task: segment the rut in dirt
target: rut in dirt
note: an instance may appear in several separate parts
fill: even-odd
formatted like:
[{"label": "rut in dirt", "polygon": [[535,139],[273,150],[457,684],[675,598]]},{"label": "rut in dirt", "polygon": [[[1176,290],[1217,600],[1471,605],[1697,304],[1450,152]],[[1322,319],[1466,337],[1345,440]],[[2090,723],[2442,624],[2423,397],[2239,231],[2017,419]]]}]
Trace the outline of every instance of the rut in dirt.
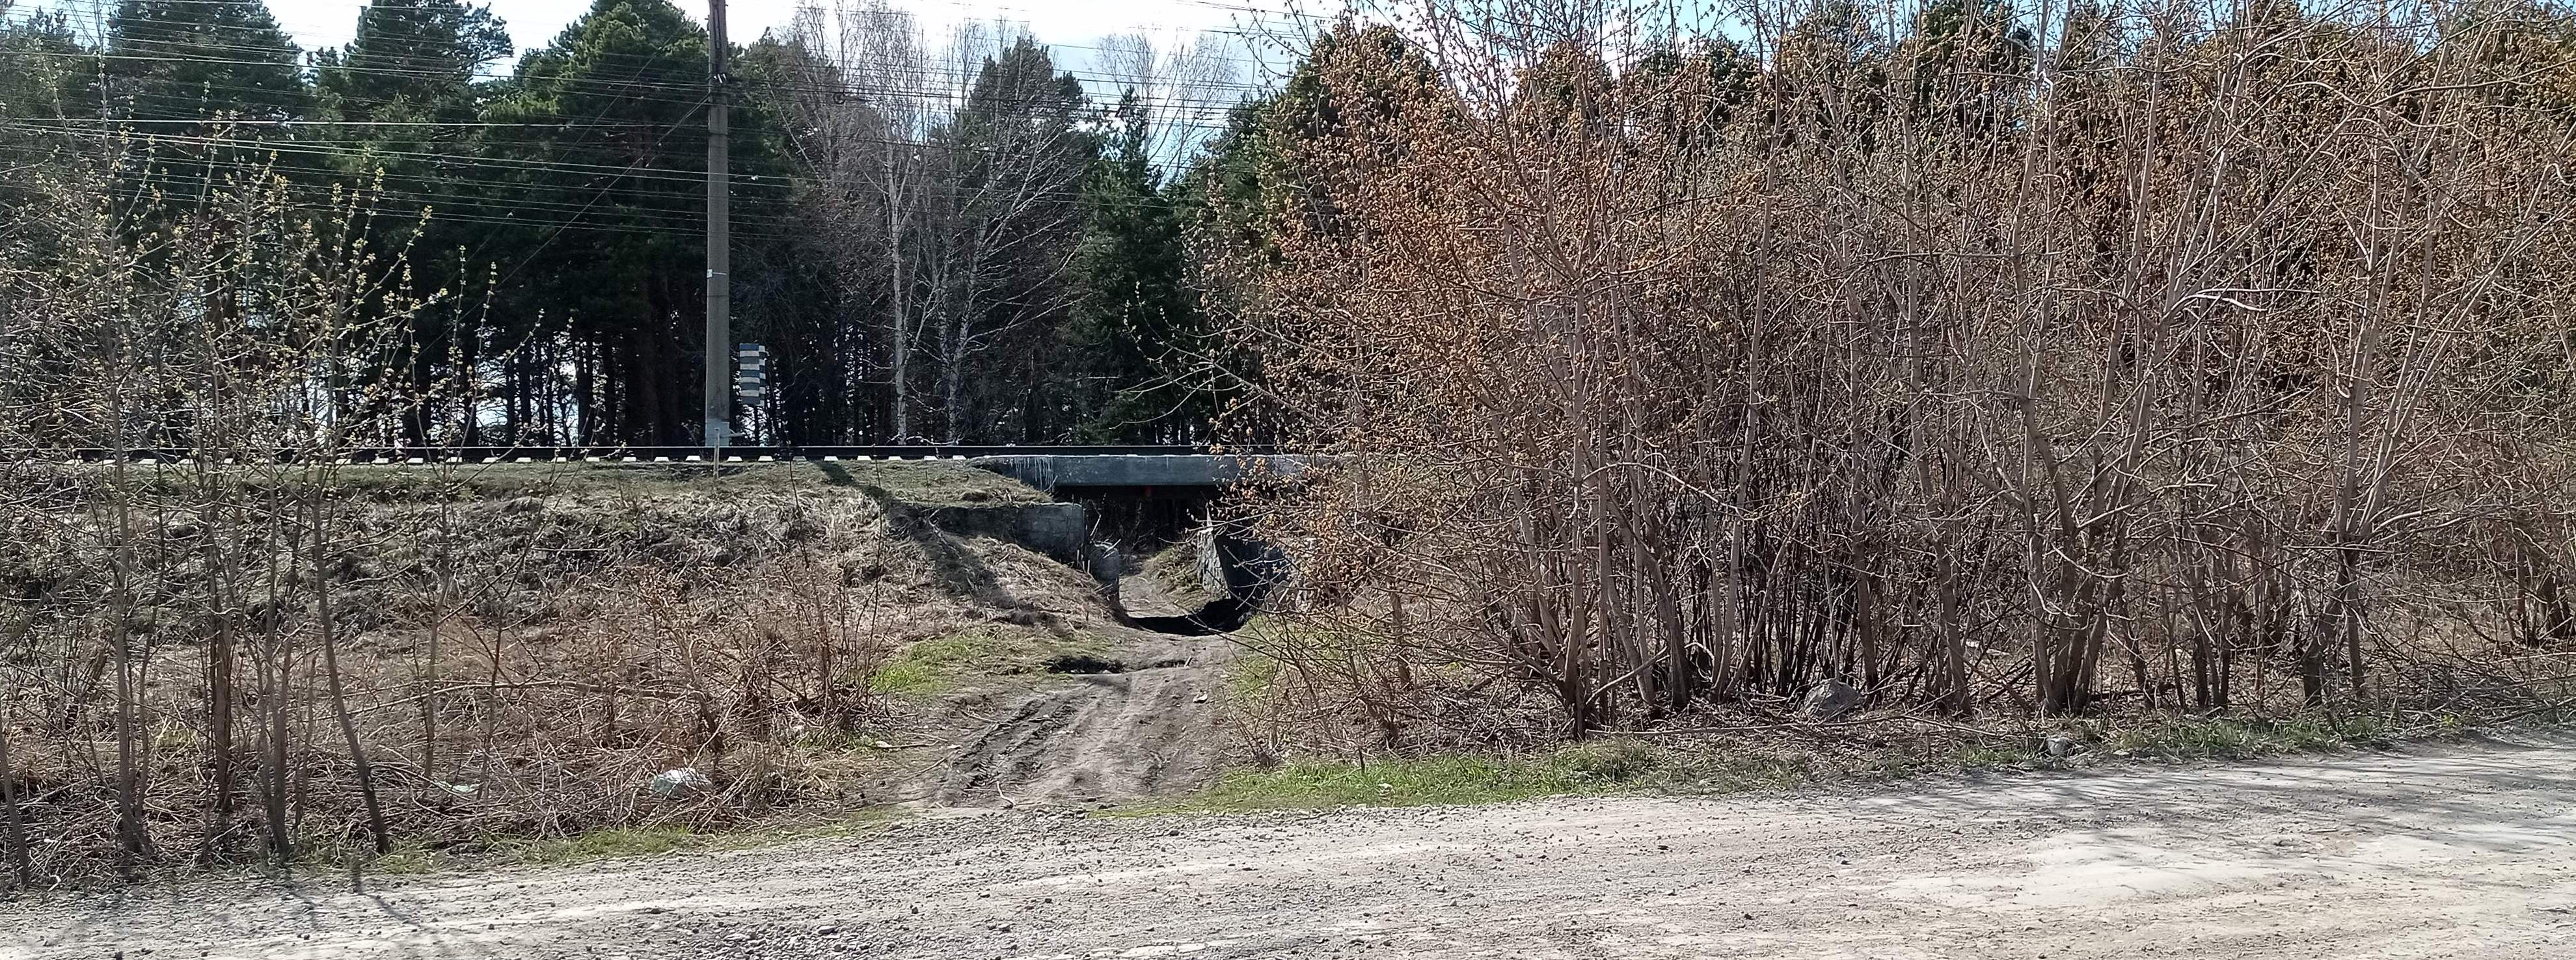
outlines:
[{"label": "rut in dirt", "polygon": [[[1232,645],[1214,630],[1192,630],[1151,635],[1109,657],[1078,656],[1061,658],[1049,667],[1069,680],[1030,693],[954,757],[934,801],[944,807],[1011,807],[1025,805],[1091,805],[1171,795],[1202,787],[1213,777],[1221,751],[1221,665]],[[1171,604],[1145,584],[1137,584],[1126,611],[1150,613],[1128,619],[1138,629],[1182,616],[1162,613]]]},{"label": "rut in dirt", "polygon": [[973,741],[953,763],[937,797],[940,805],[955,807],[1086,804],[1145,798],[1185,791],[1202,784],[1213,771],[1218,750],[1217,719],[1213,707],[1214,670],[1183,665],[1124,673],[1079,675],[1071,685],[1035,693]]}]

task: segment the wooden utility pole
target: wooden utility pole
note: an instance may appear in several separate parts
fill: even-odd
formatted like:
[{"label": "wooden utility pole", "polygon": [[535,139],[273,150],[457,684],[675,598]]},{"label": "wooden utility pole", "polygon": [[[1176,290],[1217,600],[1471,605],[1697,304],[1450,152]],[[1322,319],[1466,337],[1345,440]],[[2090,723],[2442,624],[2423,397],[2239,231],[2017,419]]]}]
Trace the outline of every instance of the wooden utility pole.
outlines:
[{"label": "wooden utility pole", "polygon": [[729,111],[728,41],[726,33],[724,0],[709,0],[710,64],[710,95],[707,116],[707,231],[704,366],[704,444],[713,449],[729,444],[731,428],[730,327],[728,191]]}]

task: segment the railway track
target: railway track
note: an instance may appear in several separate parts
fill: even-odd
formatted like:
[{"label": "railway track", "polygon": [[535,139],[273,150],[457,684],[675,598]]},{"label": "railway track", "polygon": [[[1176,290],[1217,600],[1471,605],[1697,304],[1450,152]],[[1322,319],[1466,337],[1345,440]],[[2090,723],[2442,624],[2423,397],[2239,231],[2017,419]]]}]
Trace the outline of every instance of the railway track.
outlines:
[{"label": "railway track", "polygon": [[990,457],[1073,457],[1262,455],[1274,452],[1265,448],[1242,447],[1106,445],[980,445],[898,444],[892,445],[778,446],[731,446],[718,449],[700,446],[400,447],[211,452],[185,448],[144,448],[0,449],[0,462],[101,463],[121,460],[131,463],[191,463],[203,460],[231,463],[296,463],[318,461],[357,465],[501,464],[506,463],[650,463],[875,460],[957,460]]}]

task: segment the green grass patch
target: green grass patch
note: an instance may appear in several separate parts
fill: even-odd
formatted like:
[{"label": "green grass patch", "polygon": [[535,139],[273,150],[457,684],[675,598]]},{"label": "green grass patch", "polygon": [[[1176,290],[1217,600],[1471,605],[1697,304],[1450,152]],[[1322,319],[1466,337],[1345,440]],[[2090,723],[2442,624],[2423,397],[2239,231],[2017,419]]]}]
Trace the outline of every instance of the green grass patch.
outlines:
[{"label": "green grass patch", "polygon": [[1198,543],[1192,538],[1169,545],[1144,559],[1136,572],[1158,584],[1173,601],[1184,606],[1198,606],[1217,599],[1218,593],[1209,589],[1200,573]]},{"label": "green grass patch", "polygon": [[513,863],[533,865],[560,864],[668,853],[683,850],[699,850],[732,846],[739,843],[741,835],[720,833],[703,834],[686,827],[663,826],[659,827],[600,829],[560,838],[518,842],[506,842],[500,846],[504,859]]},{"label": "green grass patch", "polygon": [[1075,655],[1104,656],[1108,645],[1094,636],[1060,637],[1033,630],[986,627],[911,643],[881,665],[868,681],[873,693],[896,695],[927,695],[944,691],[971,677],[1040,673],[1053,658]]},{"label": "green grass patch", "polygon": [[[700,833],[681,826],[600,829],[556,838],[489,837],[476,841],[435,846],[419,842],[398,843],[392,851],[365,863],[367,873],[385,875],[416,874],[443,870],[499,866],[563,864],[691,850],[729,849],[736,845],[758,845],[746,834],[742,840],[725,833]],[[339,861],[346,853],[315,851],[312,859],[317,864]]]},{"label": "green grass patch", "polygon": [[2101,746],[2117,753],[2184,759],[2232,759],[2340,749],[2386,743],[2393,735],[2389,725],[2371,716],[2330,717],[2319,714],[2304,714],[2280,720],[2233,718],[2177,718],[2103,732]]},{"label": "green grass patch", "polygon": [[2034,755],[2030,749],[1987,745],[1968,747],[1958,754],[1956,765],[1959,770],[1966,772],[2015,768],[2028,765]]},{"label": "green grass patch", "polygon": [[869,687],[872,692],[883,694],[917,694],[931,691],[945,684],[946,679],[931,660],[901,655],[891,660],[870,677]]},{"label": "green grass patch", "polygon": [[[1679,741],[1668,746],[1631,738],[1607,738],[1527,756],[1448,754],[1384,761],[1302,760],[1271,769],[1227,772],[1212,788],[1186,799],[1120,808],[1109,815],[1489,803],[1551,796],[1653,791],[1680,794],[1710,794],[1835,782],[1890,781],[1914,776],[2002,770],[2079,769],[2136,761],[2252,758],[2380,745],[2404,736],[2465,729],[2467,721],[2451,717],[2430,731],[2418,726],[2401,731],[2380,717],[2307,714],[2278,720],[2183,717],[2138,721],[2122,728],[2094,719],[2057,729],[1979,739],[1929,739],[1875,746],[1741,751]],[[2050,756],[2043,739],[2052,732],[2068,735],[2080,746],[2067,757]]]},{"label": "green grass patch", "polygon": [[1229,702],[1240,705],[1250,705],[1260,702],[1273,687],[1286,665],[1283,661],[1260,651],[1244,651],[1225,667],[1224,677],[1226,694]]},{"label": "green grass patch", "polygon": [[1490,803],[1550,796],[1598,794],[1658,789],[1693,792],[1719,792],[1789,784],[1804,776],[1803,764],[1778,759],[1691,757],[1631,739],[1614,739],[1567,746],[1547,753],[1522,757],[1452,754],[1364,763],[1340,760],[1301,760],[1267,771],[1231,771],[1205,792],[1184,800],[1122,808],[1112,813],[1130,815],[1188,812],[1240,812],[1356,806],[1404,806]]},{"label": "green grass patch", "polygon": [[870,809],[844,819],[789,827],[700,830],[678,825],[597,829],[562,837],[542,838],[495,836],[472,842],[433,847],[417,842],[397,844],[394,851],[366,862],[364,872],[377,875],[400,875],[504,866],[562,865],[681,852],[710,852],[753,849],[804,839],[863,835],[881,829],[896,816],[890,809]]}]

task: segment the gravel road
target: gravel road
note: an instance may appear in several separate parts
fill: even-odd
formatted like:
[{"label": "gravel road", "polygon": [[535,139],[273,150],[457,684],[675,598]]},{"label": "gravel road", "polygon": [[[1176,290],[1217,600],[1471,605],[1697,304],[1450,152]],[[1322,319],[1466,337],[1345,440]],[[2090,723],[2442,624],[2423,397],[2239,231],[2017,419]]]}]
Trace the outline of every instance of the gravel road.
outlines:
[{"label": "gravel road", "polygon": [[56,896],[0,906],[0,955],[167,957],[853,958],[1344,957],[1488,958],[1849,957],[2535,958],[2576,956],[2576,737],[2549,734],[2260,765],[1909,782],[1881,789],[1696,799],[1642,798],[1556,800],[1462,809],[1358,810],[1324,815],[1093,820],[1027,812],[916,821],[874,838],[382,884],[369,895],[200,882],[112,899]]}]

